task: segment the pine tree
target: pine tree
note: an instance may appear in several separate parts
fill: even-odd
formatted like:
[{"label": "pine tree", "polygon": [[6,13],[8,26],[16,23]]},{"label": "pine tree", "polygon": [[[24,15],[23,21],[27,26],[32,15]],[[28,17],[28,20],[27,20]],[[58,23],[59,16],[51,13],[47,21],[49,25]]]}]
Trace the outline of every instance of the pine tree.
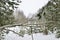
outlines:
[{"label": "pine tree", "polygon": [[[60,0],[51,0],[46,4],[48,5],[46,5],[41,9],[39,9],[44,11],[37,13],[40,15],[44,12],[44,15],[42,16],[44,16],[46,20],[45,27],[47,27],[47,29],[51,31],[53,34],[54,32],[55,27],[56,28],[58,32],[56,33],[60,35],[60,30],[59,32],[60,26]],[[57,37],[59,37],[58,35]],[[41,18],[42,18],[42,17],[41,16]]]},{"label": "pine tree", "polygon": [[[3,26],[4,25],[12,24],[14,20],[13,21],[14,17],[13,17],[13,12],[15,8],[18,8],[16,7],[18,5],[20,4],[16,0],[0,0],[0,26]],[[16,1],[15,3],[14,1]],[[16,6],[15,6],[16,5]]]},{"label": "pine tree", "polygon": [[[0,0],[0,27],[6,25],[15,23],[14,22],[14,18],[13,13],[15,8],[18,8],[15,6],[19,5],[18,1],[19,2],[18,0]],[[8,30],[4,32],[4,28],[0,28],[0,40],[2,40],[5,32],[8,33],[9,31]],[[15,1],[15,2],[14,3],[14,1]]]}]

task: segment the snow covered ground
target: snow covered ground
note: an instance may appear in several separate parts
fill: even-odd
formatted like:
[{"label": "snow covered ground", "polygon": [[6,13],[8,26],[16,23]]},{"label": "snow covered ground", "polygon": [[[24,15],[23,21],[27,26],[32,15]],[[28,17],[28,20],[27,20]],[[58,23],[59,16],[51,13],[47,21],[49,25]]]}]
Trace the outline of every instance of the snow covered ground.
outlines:
[{"label": "snow covered ground", "polygon": [[[5,40],[32,40],[31,35],[25,34],[24,37],[21,37],[16,34],[15,34],[11,32],[10,33],[6,35]],[[55,34],[45,35],[42,34],[44,33],[36,33],[38,34],[33,34],[34,40],[60,40],[60,37],[59,39],[55,37]],[[18,27],[16,28],[12,28],[12,30],[19,30]]]}]

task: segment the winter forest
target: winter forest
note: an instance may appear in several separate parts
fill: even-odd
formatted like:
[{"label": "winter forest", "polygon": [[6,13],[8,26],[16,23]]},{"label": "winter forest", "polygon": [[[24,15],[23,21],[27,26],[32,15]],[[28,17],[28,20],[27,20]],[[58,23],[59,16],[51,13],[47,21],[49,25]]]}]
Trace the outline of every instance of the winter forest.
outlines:
[{"label": "winter forest", "polygon": [[60,40],[60,0],[0,0],[0,40]]}]

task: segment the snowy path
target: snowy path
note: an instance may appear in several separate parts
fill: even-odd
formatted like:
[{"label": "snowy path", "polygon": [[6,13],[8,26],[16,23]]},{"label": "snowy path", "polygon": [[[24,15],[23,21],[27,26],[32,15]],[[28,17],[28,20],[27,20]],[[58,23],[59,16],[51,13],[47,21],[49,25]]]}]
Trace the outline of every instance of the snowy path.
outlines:
[{"label": "snowy path", "polygon": [[[32,40],[30,35],[25,34],[24,37],[21,37],[11,32],[7,35],[6,34],[5,40]],[[38,34],[33,34],[34,40],[60,40],[60,39],[57,39],[54,34],[46,35],[41,34],[43,33],[36,33]],[[13,29],[17,31],[18,27],[16,28]]]}]

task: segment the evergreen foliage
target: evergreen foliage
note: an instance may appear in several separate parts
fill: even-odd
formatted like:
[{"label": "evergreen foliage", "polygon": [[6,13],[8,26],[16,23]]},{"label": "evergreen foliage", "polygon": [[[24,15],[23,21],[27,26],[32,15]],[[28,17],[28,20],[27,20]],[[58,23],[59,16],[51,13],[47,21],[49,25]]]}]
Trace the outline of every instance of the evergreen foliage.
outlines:
[{"label": "evergreen foliage", "polygon": [[[39,9],[44,11],[37,13],[39,14],[39,15],[43,13],[44,12],[44,15],[43,15],[46,20],[45,27],[47,27],[47,29],[51,31],[53,34],[54,32],[54,31],[58,30],[58,32],[55,32],[59,35],[60,34],[59,29],[60,31],[60,0],[51,0],[46,4],[48,5],[46,5],[41,9]],[[38,15],[38,17],[39,17],[39,16]],[[41,18],[42,18],[42,17],[41,16]],[[57,37],[58,37],[58,36],[57,35]]]},{"label": "evergreen foliage", "polygon": [[[0,26],[3,26],[4,25],[12,24],[14,20],[14,17],[13,17],[13,12],[15,8],[18,8],[16,6],[20,4],[17,2],[17,0],[0,0]],[[15,2],[16,1],[16,2]]]},{"label": "evergreen foliage", "polygon": [[19,5],[19,4],[18,0],[0,0],[0,40],[1,40],[5,39],[2,37],[4,37],[4,33],[7,33],[8,35],[9,31],[10,30],[3,30],[6,28],[1,28],[1,26],[8,25],[9,24],[13,24],[14,22],[14,18],[13,13],[15,8],[18,8],[15,6]]}]

